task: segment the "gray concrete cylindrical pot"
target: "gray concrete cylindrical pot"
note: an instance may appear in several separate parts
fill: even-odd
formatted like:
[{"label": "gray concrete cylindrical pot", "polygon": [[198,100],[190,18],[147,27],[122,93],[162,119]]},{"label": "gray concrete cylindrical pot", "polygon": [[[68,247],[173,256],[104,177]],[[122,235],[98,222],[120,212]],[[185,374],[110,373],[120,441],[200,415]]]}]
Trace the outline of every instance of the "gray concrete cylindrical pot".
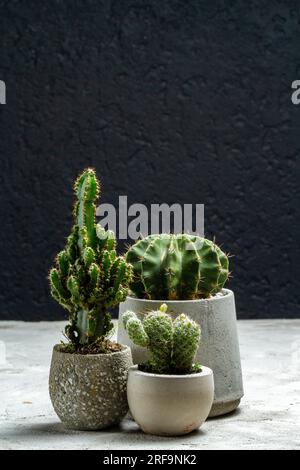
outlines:
[{"label": "gray concrete cylindrical pot", "polygon": [[132,358],[130,348],[125,345],[121,351],[105,354],[91,354],[87,355],[66,353],[60,351],[60,346],[56,345],[53,350],[49,381],[50,396],[55,412],[66,427],[71,429],[86,430],[99,430],[118,423],[128,413],[127,390],[127,378],[128,370],[132,365]]},{"label": "gray concrete cylindrical pot", "polygon": [[[129,297],[120,306],[120,317],[127,310],[132,310],[141,318],[150,311],[157,309],[163,302],[168,305],[170,314],[177,314],[184,313],[201,325],[202,337],[200,347],[197,353],[197,360],[202,364],[212,369],[214,373],[215,395],[210,417],[226,414],[237,408],[243,395],[243,386],[239,347],[237,331],[234,295],[231,290],[223,289],[221,293],[208,299],[191,300],[185,301],[148,300]],[[145,362],[149,356],[147,350],[134,345],[124,329],[123,323],[119,318],[118,333],[118,342],[131,346],[134,365]]]},{"label": "gray concrete cylindrical pot", "polygon": [[214,392],[214,386],[213,373],[211,369],[203,367],[200,373],[184,375],[167,375],[147,373],[138,370],[138,366],[133,366],[129,371],[128,375],[127,394],[130,411],[134,419],[144,432],[149,434],[173,436],[187,434],[200,427],[208,416],[213,402]]}]

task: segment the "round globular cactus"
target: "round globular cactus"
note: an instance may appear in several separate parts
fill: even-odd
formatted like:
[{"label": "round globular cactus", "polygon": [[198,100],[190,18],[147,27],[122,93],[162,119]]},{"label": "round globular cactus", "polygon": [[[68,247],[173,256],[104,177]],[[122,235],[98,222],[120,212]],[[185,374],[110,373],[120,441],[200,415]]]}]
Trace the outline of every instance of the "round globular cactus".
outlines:
[{"label": "round globular cactus", "polygon": [[223,287],[229,276],[229,264],[227,255],[212,241],[196,236],[185,234],[162,234],[160,235],[151,235],[139,241],[130,247],[126,255],[126,260],[133,265],[133,277],[130,287],[134,295],[138,298],[180,300],[207,298],[219,292]]},{"label": "round globular cactus", "polygon": [[149,348],[150,358],[147,364],[144,365],[147,371],[162,374],[186,374],[200,370],[200,366],[193,363],[200,341],[201,334],[199,325],[184,314],[179,315],[177,318],[173,319],[171,315],[167,314],[167,307],[164,303],[158,311],[153,311],[146,315],[143,321],[138,318],[134,312],[130,311],[125,312],[122,317],[124,326],[130,338],[136,345]]},{"label": "round globular cactus", "polygon": [[74,188],[77,199],[74,208],[74,223],[71,233],[68,238],[65,249],[57,255],[55,265],[50,271],[49,278],[52,297],[70,312],[70,323],[65,330],[66,335],[75,346],[91,344],[107,335],[112,327],[111,317],[107,310],[125,299],[128,291],[128,285],[132,272],[132,268],[123,257],[117,256],[116,249],[116,241],[113,232],[107,231],[95,222],[96,201],[100,192],[100,186],[93,169],[87,169],[77,178]]}]

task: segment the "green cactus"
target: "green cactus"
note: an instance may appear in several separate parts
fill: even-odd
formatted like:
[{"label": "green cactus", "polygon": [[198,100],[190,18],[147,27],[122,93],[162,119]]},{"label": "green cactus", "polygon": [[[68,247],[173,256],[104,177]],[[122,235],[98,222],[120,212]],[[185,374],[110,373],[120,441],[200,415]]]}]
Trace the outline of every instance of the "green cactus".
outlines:
[{"label": "green cactus", "polygon": [[195,345],[199,344],[201,337],[201,331],[199,325],[184,314],[180,314],[173,322],[173,351],[172,360],[176,367],[178,371],[183,372],[190,368],[195,356]]},{"label": "green cactus", "polygon": [[196,372],[200,370],[199,364],[193,364],[194,359],[200,342],[201,332],[199,325],[184,314],[182,314],[173,320],[171,316],[167,314],[167,307],[164,303],[158,311],[150,312],[142,322],[133,311],[129,311],[125,312],[122,317],[124,326],[130,338],[136,345],[148,348],[150,352],[150,359],[144,367],[149,372],[161,374],[188,374],[192,372]]},{"label": "green cactus", "polygon": [[130,247],[126,255],[126,260],[133,265],[133,278],[130,287],[134,295],[139,298],[175,300],[183,300],[207,298],[221,290],[229,276],[229,263],[227,255],[212,241],[196,236],[185,234],[162,234],[160,235],[151,235],[139,241]]},{"label": "green cactus", "polygon": [[74,208],[74,225],[65,247],[56,257],[55,266],[51,270],[49,276],[52,297],[69,311],[70,321],[65,330],[66,335],[72,344],[78,348],[83,345],[90,345],[96,341],[104,339],[112,328],[111,317],[107,310],[125,299],[128,291],[128,283],[131,279],[132,269],[123,257],[118,257],[116,251],[116,240],[113,232],[107,231],[95,222],[96,201],[100,193],[100,186],[93,169],[86,169],[76,180],[74,188],[77,199]]}]

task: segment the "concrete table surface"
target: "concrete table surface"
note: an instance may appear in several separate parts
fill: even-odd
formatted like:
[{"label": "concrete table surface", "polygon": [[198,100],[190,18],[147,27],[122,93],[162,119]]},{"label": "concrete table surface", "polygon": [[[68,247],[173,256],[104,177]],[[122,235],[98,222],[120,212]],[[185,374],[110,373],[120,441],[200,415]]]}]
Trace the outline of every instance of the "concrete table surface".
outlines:
[{"label": "concrete table surface", "polygon": [[300,449],[300,320],[245,320],[238,323],[244,380],[245,396],[238,411],[226,417],[208,420],[200,430],[186,436],[173,438],[151,436],[143,434],[134,422],[126,419],[118,428],[97,432],[82,432],[65,430],[53,411],[48,394],[48,374],[53,344],[59,342],[64,322],[52,322],[27,323],[19,322],[0,322],[0,449],[100,449],[105,450],[128,449],[166,450],[225,449]]}]

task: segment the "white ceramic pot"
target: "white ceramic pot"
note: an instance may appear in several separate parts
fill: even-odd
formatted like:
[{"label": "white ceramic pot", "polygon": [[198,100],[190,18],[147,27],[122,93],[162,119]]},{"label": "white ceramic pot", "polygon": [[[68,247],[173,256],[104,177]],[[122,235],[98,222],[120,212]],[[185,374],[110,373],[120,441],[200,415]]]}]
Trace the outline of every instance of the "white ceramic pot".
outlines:
[{"label": "white ceramic pot", "polygon": [[[211,298],[185,301],[147,300],[128,297],[120,306],[120,317],[127,310],[132,310],[141,318],[150,311],[158,309],[163,302],[169,306],[168,312],[172,315],[177,315],[183,312],[200,324],[202,332],[201,344],[196,357],[197,361],[211,368],[214,373],[215,390],[214,403],[210,413],[210,417],[226,414],[237,408],[243,395],[243,386],[239,347],[237,331],[235,304],[233,292],[223,288],[222,292]],[[134,345],[128,336],[120,318],[118,329],[118,342],[131,346],[134,364],[144,363],[148,357],[147,349]]]},{"label": "white ceramic pot", "polygon": [[213,402],[214,390],[213,370],[203,366],[200,373],[184,375],[162,375],[143,372],[138,370],[138,366],[134,366],[129,369],[127,387],[127,395],[129,407],[133,418],[145,433],[159,435],[166,435],[170,436],[187,434],[200,427],[208,416]]}]

